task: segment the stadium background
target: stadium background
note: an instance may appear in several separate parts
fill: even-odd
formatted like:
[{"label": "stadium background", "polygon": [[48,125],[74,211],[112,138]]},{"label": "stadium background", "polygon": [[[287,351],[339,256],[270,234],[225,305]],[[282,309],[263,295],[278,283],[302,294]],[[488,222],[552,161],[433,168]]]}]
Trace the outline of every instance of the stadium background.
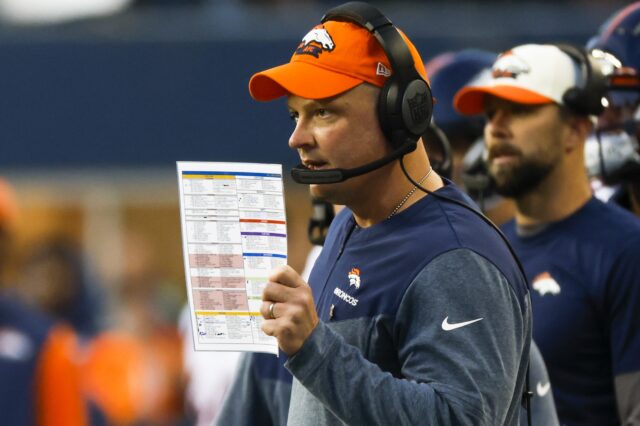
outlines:
[{"label": "stadium background", "polygon": [[[291,126],[283,101],[263,105],[251,100],[246,87],[251,73],[286,61],[296,43],[330,6],[341,2],[320,1],[160,0],[135,1],[113,0],[117,5],[103,11],[61,10],[25,12],[26,0],[0,0],[0,172],[16,189],[21,212],[17,231],[18,255],[40,239],[63,235],[81,244],[96,278],[95,283],[104,289],[112,311],[117,309],[129,276],[147,280],[152,299],[162,301],[153,306],[173,321],[185,299],[175,160],[283,163],[287,170],[298,158],[286,145]],[[426,61],[444,51],[472,48],[500,51],[520,43],[563,41],[584,44],[606,18],[626,1],[446,1],[374,2],[411,37]],[[307,220],[311,210],[305,188],[286,181],[286,197],[289,223],[290,263],[300,271],[309,247],[306,237]],[[55,1],[31,0],[36,6]]]}]

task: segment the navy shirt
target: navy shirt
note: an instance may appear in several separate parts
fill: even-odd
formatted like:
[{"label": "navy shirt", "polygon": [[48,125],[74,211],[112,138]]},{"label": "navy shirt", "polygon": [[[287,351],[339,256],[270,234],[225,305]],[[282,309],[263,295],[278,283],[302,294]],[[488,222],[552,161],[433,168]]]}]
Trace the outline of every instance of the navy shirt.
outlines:
[{"label": "navy shirt", "polygon": [[[367,228],[357,228],[350,210],[344,209],[332,223],[325,246],[314,267],[309,280],[321,321],[300,349],[286,364],[294,376],[289,414],[289,424],[321,425],[422,424],[517,424],[530,344],[530,318],[526,284],[506,246],[497,233],[467,208],[428,195],[394,217]],[[452,184],[436,192],[464,202],[470,202]]]},{"label": "navy shirt", "polygon": [[533,315],[533,336],[541,351],[546,363],[561,424],[600,425],[619,424],[614,389],[614,376],[640,370],[640,220],[626,211],[593,198],[567,219],[553,223],[531,236],[519,236],[514,221],[505,224],[503,230],[510,240],[524,265],[531,288]]}]

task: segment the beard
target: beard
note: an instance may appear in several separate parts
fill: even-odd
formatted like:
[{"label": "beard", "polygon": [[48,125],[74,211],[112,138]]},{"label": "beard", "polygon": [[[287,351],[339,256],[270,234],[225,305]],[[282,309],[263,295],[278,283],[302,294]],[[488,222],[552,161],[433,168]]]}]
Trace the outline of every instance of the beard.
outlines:
[{"label": "beard", "polygon": [[509,198],[518,198],[527,194],[538,187],[541,182],[550,174],[554,167],[554,163],[533,158],[525,158],[520,151],[515,148],[510,148],[506,150],[500,150],[504,153],[518,156],[518,160],[511,164],[504,164],[496,166],[492,165],[492,160],[498,153],[490,152],[488,160],[490,175],[495,185],[496,192],[502,196]]}]

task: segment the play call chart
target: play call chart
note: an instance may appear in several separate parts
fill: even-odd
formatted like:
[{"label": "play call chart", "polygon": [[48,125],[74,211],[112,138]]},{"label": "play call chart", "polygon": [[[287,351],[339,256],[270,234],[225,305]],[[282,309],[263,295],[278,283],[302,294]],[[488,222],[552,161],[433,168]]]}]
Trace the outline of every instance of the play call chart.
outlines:
[{"label": "play call chart", "polygon": [[196,350],[217,350],[265,352],[277,354],[277,341],[261,332],[260,325],[263,320],[260,311],[262,291],[272,268],[287,263],[287,236],[281,165],[244,163],[177,162],[180,193],[180,205],[184,260],[195,346]]}]

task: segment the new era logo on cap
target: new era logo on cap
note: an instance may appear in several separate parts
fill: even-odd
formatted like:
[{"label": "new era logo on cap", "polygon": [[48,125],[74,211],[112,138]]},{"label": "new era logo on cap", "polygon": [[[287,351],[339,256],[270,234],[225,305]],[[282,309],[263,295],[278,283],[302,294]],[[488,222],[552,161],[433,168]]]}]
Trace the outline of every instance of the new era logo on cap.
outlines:
[{"label": "new era logo on cap", "polygon": [[377,67],[376,75],[378,75],[386,77],[390,77],[391,75],[392,74],[390,69],[380,62],[378,62]]}]

